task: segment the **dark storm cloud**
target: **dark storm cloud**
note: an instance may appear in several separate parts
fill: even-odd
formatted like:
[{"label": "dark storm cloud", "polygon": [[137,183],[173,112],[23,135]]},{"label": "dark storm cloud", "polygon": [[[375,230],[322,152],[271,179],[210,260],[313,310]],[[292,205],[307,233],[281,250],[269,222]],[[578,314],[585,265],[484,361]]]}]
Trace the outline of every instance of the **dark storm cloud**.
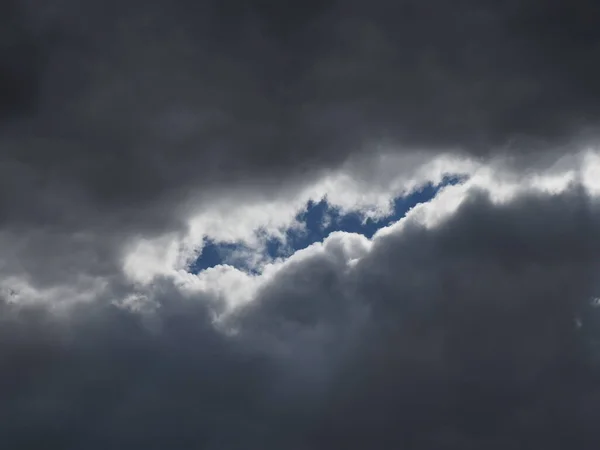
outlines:
[{"label": "dark storm cloud", "polygon": [[319,253],[293,262],[261,289],[255,301],[224,323],[238,331],[229,337],[211,322],[213,298],[186,299],[166,281],[155,281],[148,295],[161,306],[155,314],[130,312],[107,305],[131,289],[114,267],[130,237],[182,229],[182,200],[198,194],[200,204],[223,190],[270,193],[306,179],[381,141],[432,152],[460,147],[476,156],[528,153],[533,162],[567,144],[593,135],[598,120],[598,6],[592,2],[405,2],[244,2],[74,1],[8,0],[0,8],[0,274],[26,274],[33,285],[81,287],[81,275],[100,275],[108,284],[106,296],[56,318],[43,307],[29,309],[2,302],[0,334],[0,438],[11,448],[285,448],[289,449],[416,448],[596,448],[600,439],[595,422],[600,405],[589,328],[579,333],[574,325],[583,301],[592,295],[600,256],[598,203],[576,189],[557,196],[528,195],[501,206],[475,192],[452,218],[432,230],[410,222],[404,231],[376,241],[373,251],[348,273],[338,241]]},{"label": "dark storm cloud", "polygon": [[600,212],[598,203],[575,189],[560,195],[528,195],[504,205],[494,205],[484,193],[473,192],[458,212],[435,228],[427,229],[413,222],[402,232],[384,236],[350,274],[338,255],[340,240],[331,242],[324,251],[294,262],[262,288],[255,301],[223,325],[235,327],[238,333],[228,337],[212,325],[209,299],[186,300],[166,282],[157,282],[152,295],[161,306],[155,316],[95,304],[83,306],[62,318],[53,318],[40,310],[22,311],[4,305],[1,331],[0,436],[12,448],[174,448],[392,449],[404,445],[417,449],[512,448],[530,447],[587,449],[596,447],[600,438],[596,424],[600,382],[583,335],[573,323],[592,291],[600,261]]},{"label": "dark storm cloud", "polygon": [[[357,289],[372,308],[371,322],[350,364],[339,372],[336,385],[328,392],[325,422],[319,425],[322,448],[497,448],[522,448],[527,446],[587,448],[597,444],[599,437],[590,414],[597,410],[598,374],[591,366],[590,345],[573,326],[573,318],[598,286],[597,274],[600,251],[598,205],[576,189],[562,196],[528,196],[504,206],[492,206],[486,196],[475,193],[453,217],[433,231],[410,225],[403,233],[386,237],[359,263]],[[597,336],[597,328],[588,331]]]},{"label": "dark storm cloud", "polygon": [[[598,111],[598,6],[591,1],[555,2],[453,2],[319,1],[284,3],[271,1],[167,2],[153,1],[53,2],[11,0],[3,5],[2,72],[2,185],[1,222],[85,223],[95,227],[118,214],[121,222],[151,229],[168,227],[167,214],[192,188],[231,185],[272,186],[319,168],[335,166],[350,154],[369,150],[373,142],[386,141],[403,148],[464,148],[476,154],[492,154],[500,149],[517,152],[554,148],[597,126]],[[77,218],[69,212],[77,206]]]},{"label": "dark storm cloud", "polygon": [[3,119],[29,112],[35,107],[42,68],[40,59],[42,55],[35,38],[26,28],[23,12],[15,2],[9,1],[2,4],[0,11],[0,25],[2,29],[1,50],[2,60],[0,68],[0,115]]}]

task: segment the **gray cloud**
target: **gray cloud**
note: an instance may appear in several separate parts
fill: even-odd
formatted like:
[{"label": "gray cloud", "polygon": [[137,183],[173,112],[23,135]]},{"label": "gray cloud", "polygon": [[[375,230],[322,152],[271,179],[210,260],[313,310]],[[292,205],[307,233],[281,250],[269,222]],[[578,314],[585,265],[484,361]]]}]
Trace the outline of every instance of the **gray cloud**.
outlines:
[{"label": "gray cloud", "polygon": [[484,193],[474,191],[455,214],[433,229],[409,222],[403,231],[384,236],[350,273],[344,271],[336,244],[290,265],[264,286],[255,300],[223,325],[236,327],[238,334],[228,336],[211,324],[210,299],[186,299],[166,281],[155,284],[151,295],[161,306],[153,317],[95,303],[81,306],[63,318],[5,304],[2,313],[0,436],[13,448],[161,448],[168,447],[237,448],[396,448],[401,444],[417,448],[519,448],[539,445],[548,448],[591,448],[599,439],[595,422],[599,381],[583,335],[573,321],[597,286],[596,275],[600,254],[598,203],[577,188],[558,195],[524,195],[505,205],[493,204]]},{"label": "gray cloud", "polygon": [[[223,192],[250,198],[290,189],[355,156],[366,160],[378,142],[397,152],[461,150],[474,157],[516,156],[518,166],[546,163],[595,136],[598,117],[598,7],[590,2],[383,2],[206,2],[112,1],[96,2],[8,0],[0,5],[0,276],[26,275],[34,286],[84,286],[82,276],[98,276],[108,284],[103,297],[57,316],[45,306],[13,305],[8,291],[0,309],[0,438],[11,448],[286,448],[290,449],[415,448],[592,448],[597,443],[598,373],[594,365],[595,311],[582,312],[582,302],[595,293],[599,253],[597,201],[576,188],[559,195],[525,195],[503,205],[492,204],[484,193],[474,192],[456,214],[433,230],[409,221],[404,231],[383,239],[348,273],[337,245],[289,265],[224,324],[239,331],[231,336],[211,322],[215,298],[186,299],[167,279],[154,282],[147,295],[161,306],[154,314],[128,311],[109,304],[132,290],[117,268],[125,244],[133,237],[183,231],[188,208],[204,206]],[[578,315],[584,329],[574,326]]]},{"label": "gray cloud", "polygon": [[[9,272],[22,269],[31,274],[36,265],[44,265],[48,279],[64,277],[73,264],[94,275],[114,272],[122,246],[129,238],[184,230],[184,220],[194,208],[204,208],[216,195],[267,196],[312,180],[325,169],[337,167],[350,156],[372,154],[377,143],[386,143],[389,152],[461,150],[476,156],[518,155],[516,166],[546,163],[578,142],[592,139],[597,120],[598,34],[594,25],[598,7],[589,2],[455,2],[303,2],[283,7],[272,1],[167,2],[155,1],[52,2],[9,0],[2,5],[0,61],[0,237],[13,257]],[[74,242],[72,233],[86,236]],[[39,242],[54,242],[54,249]],[[43,263],[52,254],[53,264]]]},{"label": "gray cloud", "polygon": [[[595,25],[598,7],[587,1],[565,2],[452,2],[304,2],[284,7],[270,1],[184,2],[94,2],[84,5],[67,0],[50,5],[32,0],[7,3],[2,79],[3,103],[3,196],[0,209],[2,222],[86,222],[87,227],[114,217],[149,229],[166,226],[164,218],[192,188],[212,189],[228,184],[273,186],[319,168],[336,166],[347,157],[383,140],[399,148],[462,149],[485,156],[502,150],[519,154],[536,148],[540,152],[566,144],[597,125],[598,36]],[[69,211],[78,208],[77,218]]]},{"label": "gray cloud", "polygon": [[[526,197],[505,206],[491,206],[484,196],[474,195],[453,218],[436,230],[427,231],[419,227],[409,227],[403,234],[383,240],[368,258],[361,261],[364,296],[370,299],[376,319],[360,354],[340,377],[339,391],[333,395],[330,417],[322,432],[332,441],[331,448],[363,448],[369,444],[384,448],[410,445],[414,448],[518,448],[528,444],[557,449],[566,445],[583,448],[598,439],[587,416],[587,408],[598,408],[593,397],[598,388],[597,374],[591,365],[589,345],[573,325],[573,319],[597,286],[598,242],[594,231],[598,225],[597,207],[576,191],[560,197]],[[593,335],[598,331],[591,325],[588,331]]]}]

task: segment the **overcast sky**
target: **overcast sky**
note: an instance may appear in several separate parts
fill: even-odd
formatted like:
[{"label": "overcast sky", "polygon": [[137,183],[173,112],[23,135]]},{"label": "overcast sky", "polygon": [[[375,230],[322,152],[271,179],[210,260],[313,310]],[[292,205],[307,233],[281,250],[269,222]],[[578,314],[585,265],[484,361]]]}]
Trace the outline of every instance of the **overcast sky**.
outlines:
[{"label": "overcast sky", "polygon": [[0,443],[10,449],[94,450],[115,449],[297,450],[410,449],[596,449],[600,443],[600,313],[594,300],[600,291],[600,5],[590,0],[419,0],[169,0],[6,0],[0,3]]}]

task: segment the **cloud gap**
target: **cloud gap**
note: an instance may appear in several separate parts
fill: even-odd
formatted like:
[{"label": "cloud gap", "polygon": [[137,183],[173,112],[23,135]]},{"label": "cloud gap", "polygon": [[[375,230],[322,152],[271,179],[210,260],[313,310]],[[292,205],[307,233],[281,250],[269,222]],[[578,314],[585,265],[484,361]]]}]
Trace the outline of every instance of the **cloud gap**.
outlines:
[{"label": "cloud gap", "polygon": [[[360,234],[370,239],[380,229],[390,225],[404,217],[414,206],[432,200],[442,188],[464,182],[469,177],[462,175],[447,175],[438,183],[428,183],[405,195],[394,198],[391,202],[391,214],[375,215],[361,209],[346,211],[335,205],[331,205],[326,196],[319,201],[311,200],[307,202],[304,209],[295,216],[294,224],[298,226],[290,226],[283,234],[283,238],[270,236],[266,232],[262,238],[264,244],[257,249],[253,249],[243,242],[222,242],[204,237],[200,256],[187,267],[190,273],[198,273],[209,268],[225,264],[252,274],[258,274],[263,263],[290,256],[297,251],[324,240],[330,233],[337,231]],[[256,234],[261,234],[260,229]]]}]

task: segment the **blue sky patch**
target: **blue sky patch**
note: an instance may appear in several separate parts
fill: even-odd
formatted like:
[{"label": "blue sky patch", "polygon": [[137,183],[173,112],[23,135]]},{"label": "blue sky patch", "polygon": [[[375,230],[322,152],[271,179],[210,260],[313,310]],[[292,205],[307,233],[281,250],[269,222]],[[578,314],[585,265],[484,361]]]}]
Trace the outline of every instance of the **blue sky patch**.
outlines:
[{"label": "blue sky patch", "polygon": [[[465,180],[462,176],[447,176],[437,185],[429,184],[425,185],[420,189],[405,197],[401,197],[394,200],[393,214],[376,220],[369,218],[365,219],[359,212],[352,212],[348,214],[342,214],[339,209],[330,206],[325,198],[318,202],[309,201],[305,209],[296,216],[296,220],[305,225],[304,229],[293,228],[286,231],[286,243],[274,238],[267,241],[265,250],[267,258],[285,257],[316,242],[322,242],[331,232],[338,231],[358,233],[370,238],[380,229],[397,221],[416,205],[433,199],[442,187],[459,183]],[[242,243],[219,243],[206,238],[201,256],[188,268],[190,272],[197,273],[207,268],[222,264],[229,264],[240,269],[251,272],[256,272],[248,255],[251,250],[246,248]]]}]

